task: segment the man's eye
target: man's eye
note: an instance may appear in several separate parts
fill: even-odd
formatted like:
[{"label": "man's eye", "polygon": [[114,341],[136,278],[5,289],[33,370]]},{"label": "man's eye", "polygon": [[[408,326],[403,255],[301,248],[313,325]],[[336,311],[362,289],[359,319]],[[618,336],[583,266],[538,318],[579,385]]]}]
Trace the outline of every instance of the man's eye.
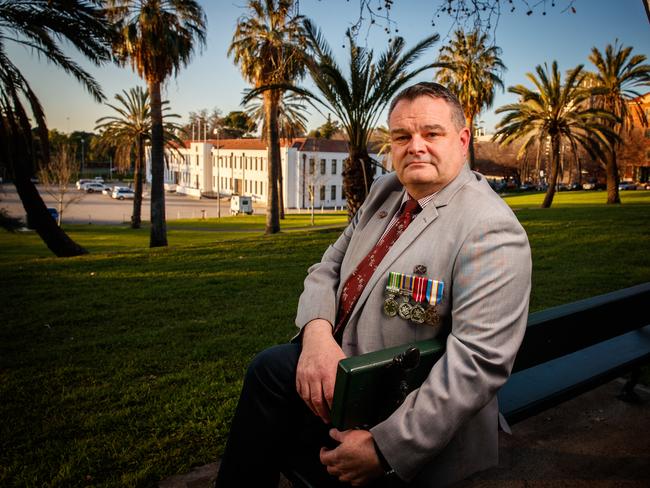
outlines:
[{"label": "man's eye", "polygon": [[394,136],[393,139],[394,141],[399,142],[407,141],[408,140],[408,136],[403,135],[401,136]]},{"label": "man's eye", "polygon": [[431,133],[427,133],[426,137],[432,139],[430,138],[434,138],[438,136],[438,133],[434,132],[429,132]]}]

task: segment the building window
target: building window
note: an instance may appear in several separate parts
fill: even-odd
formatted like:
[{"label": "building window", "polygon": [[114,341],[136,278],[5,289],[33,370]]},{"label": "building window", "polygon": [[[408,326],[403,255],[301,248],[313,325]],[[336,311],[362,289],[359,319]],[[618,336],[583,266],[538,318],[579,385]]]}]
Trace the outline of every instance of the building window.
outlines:
[{"label": "building window", "polygon": [[325,159],[321,159],[320,164],[320,174],[322,175],[326,174],[326,161]]},{"label": "building window", "polygon": [[331,187],[331,199],[332,201],[336,201],[336,187],[337,186],[333,185]]},{"label": "building window", "polygon": [[310,158],[309,161],[309,174],[312,175],[315,173],[315,160],[312,158]]},{"label": "building window", "polygon": [[198,167],[199,163],[199,156],[198,154],[195,156],[196,160],[196,164]]},{"label": "building window", "polygon": [[326,192],[325,187],[326,186],[322,185],[320,187],[320,200],[322,203],[325,199],[325,194]]},{"label": "building window", "polygon": [[333,175],[337,174],[337,160],[335,159],[333,159],[331,163],[331,174]]}]

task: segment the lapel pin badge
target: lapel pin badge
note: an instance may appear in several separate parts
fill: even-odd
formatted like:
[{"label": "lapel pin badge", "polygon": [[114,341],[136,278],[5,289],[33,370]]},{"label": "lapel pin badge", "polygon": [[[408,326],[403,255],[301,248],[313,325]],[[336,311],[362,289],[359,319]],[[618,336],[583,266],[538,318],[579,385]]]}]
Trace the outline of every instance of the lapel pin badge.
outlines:
[{"label": "lapel pin badge", "polygon": [[388,212],[384,210],[381,210],[378,214],[379,218],[381,219],[385,218],[388,214]]},{"label": "lapel pin badge", "polygon": [[427,267],[425,265],[419,264],[414,267],[413,273],[419,275],[425,275],[427,271]]}]

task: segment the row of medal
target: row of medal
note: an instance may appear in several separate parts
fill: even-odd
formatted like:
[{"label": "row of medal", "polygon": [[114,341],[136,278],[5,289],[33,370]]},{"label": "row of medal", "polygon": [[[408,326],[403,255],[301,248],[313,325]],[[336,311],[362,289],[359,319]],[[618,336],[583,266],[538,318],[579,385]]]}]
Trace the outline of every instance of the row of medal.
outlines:
[{"label": "row of medal", "polygon": [[423,276],[413,276],[390,271],[385,292],[385,299],[383,307],[384,313],[391,317],[398,315],[403,319],[419,324],[438,325],[440,320],[436,305],[442,301],[444,286],[444,282],[428,279]]}]

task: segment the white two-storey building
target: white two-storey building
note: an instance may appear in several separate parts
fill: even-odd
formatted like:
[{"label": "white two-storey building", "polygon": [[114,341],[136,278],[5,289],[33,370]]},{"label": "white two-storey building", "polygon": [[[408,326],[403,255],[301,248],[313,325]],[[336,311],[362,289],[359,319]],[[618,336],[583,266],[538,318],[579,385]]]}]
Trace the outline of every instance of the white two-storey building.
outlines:
[{"label": "white two-storey building", "polygon": [[[213,139],[201,141],[187,141],[184,147],[174,150],[166,149],[165,185],[167,189],[197,197],[204,196],[227,196],[235,194],[252,196],[254,200],[265,204],[267,200],[268,167],[266,142],[256,139],[230,139],[220,140]],[[309,138],[300,138],[281,145],[282,181],[285,206],[289,208],[309,208],[313,197],[315,207],[333,208],[345,206],[342,185],[342,174],[344,161],[348,155],[346,141]],[[147,180],[151,182],[150,153],[147,158]],[[387,171],[378,166],[373,178]],[[379,160],[376,154],[370,154],[374,159]]]}]

